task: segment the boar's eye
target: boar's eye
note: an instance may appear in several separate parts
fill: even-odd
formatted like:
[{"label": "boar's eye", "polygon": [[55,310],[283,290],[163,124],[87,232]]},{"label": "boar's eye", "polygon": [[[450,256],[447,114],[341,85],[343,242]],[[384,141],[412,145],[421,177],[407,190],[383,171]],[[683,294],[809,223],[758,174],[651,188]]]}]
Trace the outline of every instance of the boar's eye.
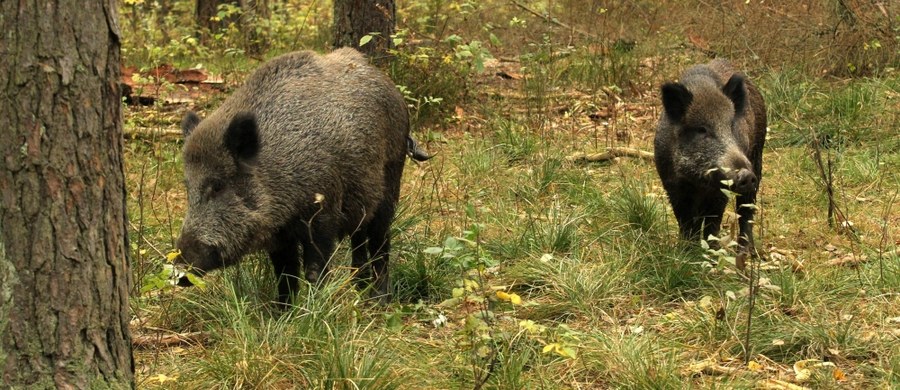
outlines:
[{"label": "boar's eye", "polygon": [[698,126],[696,127],[692,127],[691,130],[695,133],[699,135],[705,135],[709,133],[708,129],[706,127],[702,126]]},{"label": "boar's eye", "polygon": [[216,197],[223,191],[224,187],[224,182],[217,180],[211,180],[205,184],[203,195],[204,193],[203,200],[208,201]]}]

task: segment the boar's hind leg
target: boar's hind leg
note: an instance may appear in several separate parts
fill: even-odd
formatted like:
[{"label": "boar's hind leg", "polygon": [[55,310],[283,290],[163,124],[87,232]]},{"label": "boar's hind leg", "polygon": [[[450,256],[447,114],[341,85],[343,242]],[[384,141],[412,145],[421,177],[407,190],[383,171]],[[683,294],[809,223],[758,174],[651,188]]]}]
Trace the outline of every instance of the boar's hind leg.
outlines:
[{"label": "boar's hind leg", "polygon": [[297,286],[299,275],[299,261],[298,244],[297,240],[284,239],[279,242],[277,248],[269,252],[270,259],[273,265],[275,275],[278,285],[278,303],[285,305],[289,304],[294,294],[297,290]]},{"label": "boar's hind leg", "polygon": [[351,234],[352,258],[351,266],[357,270],[354,277],[358,288],[362,289],[364,287],[363,282],[368,280],[371,276],[371,270],[369,262],[368,264],[367,241],[368,230],[366,225],[358,229]]},{"label": "boar's hind leg", "polygon": [[390,200],[384,200],[379,206],[373,218],[368,227],[368,247],[371,258],[371,265],[373,277],[374,292],[382,301],[386,301],[390,298],[389,291],[389,254],[391,247],[390,227],[395,211],[395,203]]}]

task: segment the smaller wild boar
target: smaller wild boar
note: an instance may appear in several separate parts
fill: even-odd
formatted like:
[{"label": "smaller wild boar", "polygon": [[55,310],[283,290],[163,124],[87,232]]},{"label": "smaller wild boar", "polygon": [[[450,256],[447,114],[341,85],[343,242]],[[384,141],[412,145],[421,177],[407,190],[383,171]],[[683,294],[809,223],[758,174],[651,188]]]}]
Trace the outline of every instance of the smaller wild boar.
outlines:
[{"label": "smaller wild boar", "polygon": [[219,108],[203,120],[191,112],[183,119],[185,184],[187,188],[188,206],[177,248],[183,252],[179,262],[200,273],[237,263],[246,253],[266,251],[274,267],[280,304],[288,304],[297,288],[301,248],[306,281],[316,283],[326,272],[326,265],[335,250],[336,240],[351,236],[352,265],[357,268],[358,281],[374,278],[374,292],[385,298],[389,292],[388,268],[391,224],[399,197],[401,177],[407,155],[422,162],[428,157],[410,136],[407,108],[403,98],[391,80],[354,49],[344,48],[323,56],[308,51],[285,54],[262,65]]},{"label": "smaller wild boar", "polygon": [[715,60],[707,64],[694,66],[686,70],[679,81],[664,84],[661,89],[664,110],[659,121],[654,143],[656,168],[673,209],[682,237],[691,241],[718,234],[723,214],[729,198],[720,190],[730,183],[730,189],[738,194],[737,207],[740,235],[737,241],[742,251],[753,251],[752,219],[756,208],[741,205],[755,204],[757,192],[762,172],[762,157],[767,125],[766,108],[762,96],[755,86],[723,60]]}]

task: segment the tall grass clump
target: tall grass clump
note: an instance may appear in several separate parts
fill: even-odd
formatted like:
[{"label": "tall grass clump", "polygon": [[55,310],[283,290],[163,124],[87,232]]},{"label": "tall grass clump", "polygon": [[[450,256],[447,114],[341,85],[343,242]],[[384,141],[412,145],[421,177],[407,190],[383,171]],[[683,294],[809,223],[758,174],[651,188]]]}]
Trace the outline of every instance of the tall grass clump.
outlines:
[{"label": "tall grass clump", "polygon": [[254,293],[266,282],[271,282],[271,276],[250,272],[225,276],[220,280],[209,280],[208,290],[176,295],[171,309],[179,316],[192,316],[201,320],[195,325],[210,337],[202,350],[191,351],[193,358],[183,364],[180,384],[196,388],[274,387],[288,387],[346,389],[398,389],[403,380],[392,367],[393,361],[386,356],[387,350],[383,340],[374,330],[372,323],[360,316],[362,298],[353,290],[349,272],[334,270],[326,282],[315,287],[301,282],[301,290],[295,298],[293,306],[283,310],[277,307],[269,300],[260,300]]}]

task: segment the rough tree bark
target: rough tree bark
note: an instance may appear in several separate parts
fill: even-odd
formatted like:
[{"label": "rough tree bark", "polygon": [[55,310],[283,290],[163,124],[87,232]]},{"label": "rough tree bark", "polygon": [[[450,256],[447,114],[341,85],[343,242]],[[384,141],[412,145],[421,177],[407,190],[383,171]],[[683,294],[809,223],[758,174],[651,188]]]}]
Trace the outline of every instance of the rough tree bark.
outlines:
[{"label": "rough tree bark", "polygon": [[[391,48],[392,42],[390,38],[394,32],[396,15],[395,0],[335,0],[333,17],[334,23],[334,47],[353,47],[368,55],[376,64],[383,64],[389,57],[387,51]],[[372,40],[363,46],[359,46],[360,38],[373,32],[378,33]]]},{"label": "rough tree bark", "polygon": [[132,388],[134,366],[130,342],[128,300],[130,277],[127,249],[122,124],[119,80],[120,70],[120,43],[116,0],[21,0],[0,2],[0,131],[0,276],[0,388]]}]

